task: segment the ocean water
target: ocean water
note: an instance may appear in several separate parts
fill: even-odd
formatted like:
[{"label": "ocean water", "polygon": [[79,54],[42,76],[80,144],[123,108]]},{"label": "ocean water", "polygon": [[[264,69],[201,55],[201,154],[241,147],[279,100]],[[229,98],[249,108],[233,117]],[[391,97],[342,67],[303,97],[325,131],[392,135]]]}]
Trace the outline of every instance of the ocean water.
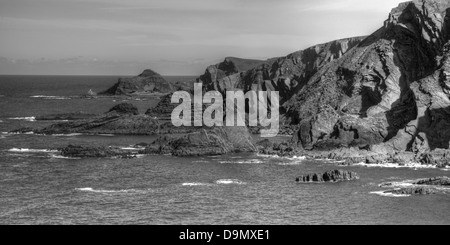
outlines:
[{"label": "ocean water", "polygon": [[[379,192],[387,189],[379,187],[382,182],[395,181],[401,187],[407,180],[439,176],[450,176],[449,169],[438,169],[418,166],[400,167],[395,165],[339,167],[336,162],[325,160],[310,161],[303,158],[280,158],[254,154],[233,154],[224,156],[185,158],[166,156],[141,156],[135,159],[70,159],[62,157],[53,149],[70,144],[91,144],[117,146],[127,148],[134,144],[153,141],[155,136],[91,136],[85,135],[51,136],[0,133],[0,224],[325,224],[450,224],[450,194],[439,194],[427,196],[410,196],[384,195]],[[74,96],[86,93],[89,89],[98,92],[106,89],[116,81],[118,77],[0,76],[0,132],[5,132],[21,127],[40,127],[53,123],[34,121],[33,117],[44,114],[83,111],[89,113],[102,113],[122,101],[116,98],[82,99]],[[357,172],[361,178],[357,181],[328,184],[297,184],[294,179],[300,175],[334,169],[344,169]],[[159,102],[154,99],[129,101],[137,106],[142,113]],[[191,77],[168,77],[172,81],[188,79]]]}]

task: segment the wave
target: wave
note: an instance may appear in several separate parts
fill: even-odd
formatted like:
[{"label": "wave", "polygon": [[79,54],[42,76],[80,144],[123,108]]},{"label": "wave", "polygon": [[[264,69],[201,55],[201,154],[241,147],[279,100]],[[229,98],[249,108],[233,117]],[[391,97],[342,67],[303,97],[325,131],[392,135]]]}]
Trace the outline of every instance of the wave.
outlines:
[{"label": "wave", "polygon": [[416,185],[413,184],[414,180],[404,180],[406,181],[393,182],[389,182],[380,184],[379,187],[392,188],[404,188],[416,186]]},{"label": "wave", "polygon": [[119,148],[123,150],[136,151],[145,150],[145,148],[140,147],[142,148],[128,147],[121,147],[123,148]]},{"label": "wave", "polygon": [[192,161],[192,163],[210,163],[210,161],[200,160],[196,161]]},{"label": "wave", "polygon": [[295,160],[305,160],[307,159],[306,156],[298,156],[288,157],[284,157],[276,155],[270,155],[262,154],[258,153],[257,156],[259,157],[268,158],[285,159],[294,161]]},{"label": "wave", "polygon": [[17,117],[13,118],[8,118],[11,120],[23,120],[27,121],[34,122],[36,121],[36,117]]},{"label": "wave", "polygon": [[145,193],[145,191],[132,189],[116,190],[101,190],[103,189],[98,190],[88,187],[86,188],[77,188],[74,190],[85,192],[100,193],[107,194],[124,193]]},{"label": "wave", "polygon": [[261,160],[257,159],[249,159],[249,160],[233,161],[219,161],[219,163],[224,164],[258,164],[265,163]]},{"label": "wave", "polygon": [[86,134],[89,136],[98,136],[109,137],[113,137],[116,135],[112,134]]},{"label": "wave", "polygon": [[2,119],[1,121],[0,119],[0,123],[3,123]]},{"label": "wave", "polygon": [[351,166],[359,166],[377,168],[404,168],[423,169],[435,169],[436,167],[437,166],[431,165],[423,165],[419,163],[400,164],[394,163],[373,164],[362,163],[358,163]]},{"label": "wave", "polygon": [[53,134],[49,136],[60,137],[67,137],[80,136],[84,134],[81,133],[73,133],[69,134]]},{"label": "wave", "polygon": [[83,158],[70,157],[66,157],[61,155],[51,154],[50,156],[51,158],[60,159],[76,160],[82,159]]},{"label": "wave", "polygon": [[200,183],[194,182],[192,183],[182,183],[182,186],[211,186],[211,184],[207,183]]},{"label": "wave", "polygon": [[246,183],[236,179],[220,179],[222,180],[218,180],[217,179],[216,184],[228,185],[232,184],[241,185],[245,185]]},{"label": "wave", "polygon": [[9,152],[22,153],[52,153],[59,152],[58,150],[42,149],[37,149],[19,148],[12,148],[8,150]]},{"label": "wave", "polygon": [[389,193],[385,193],[385,191],[373,191],[375,192],[370,192],[370,194],[375,194],[380,196],[389,197],[409,197],[412,195],[404,194],[397,194]]},{"label": "wave", "polygon": [[36,95],[32,96],[29,97],[33,98],[38,98],[47,99],[62,100],[66,100],[71,99],[70,97],[62,96],[56,96],[40,95]]}]

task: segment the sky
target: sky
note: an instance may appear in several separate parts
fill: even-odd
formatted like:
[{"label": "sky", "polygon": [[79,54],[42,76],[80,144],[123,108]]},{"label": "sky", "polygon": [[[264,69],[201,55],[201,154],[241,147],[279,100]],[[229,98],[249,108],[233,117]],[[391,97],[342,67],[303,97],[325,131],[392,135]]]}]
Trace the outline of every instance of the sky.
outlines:
[{"label": "sky", "polygon": [[148,67],[163,75],[201,75],[207,66],[221,61],[227,56],[256,59],[265,59],[282,56],[317,44],[348,37],[368,35],[382,26],[390,10],[405,0],[219,0],[0,0],[0,74],[37,75],[136,75]]}]

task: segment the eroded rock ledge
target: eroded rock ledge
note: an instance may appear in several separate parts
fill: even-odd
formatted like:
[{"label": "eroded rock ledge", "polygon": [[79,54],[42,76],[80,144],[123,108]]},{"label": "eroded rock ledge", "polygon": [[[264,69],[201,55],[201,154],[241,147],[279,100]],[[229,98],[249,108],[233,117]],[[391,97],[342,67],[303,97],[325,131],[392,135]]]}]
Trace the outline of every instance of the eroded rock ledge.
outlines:
[{"label": "eroded rock ledge", "polygon": [[348,171],[340,170],[331,170],[333,171],[328,171],[324,173],[315,173],[302,176],[298,177],[295,181],[302,183],[314,183],[333,182],[337,182],[346,181],[357,180],[360,178],[357,173]]}]

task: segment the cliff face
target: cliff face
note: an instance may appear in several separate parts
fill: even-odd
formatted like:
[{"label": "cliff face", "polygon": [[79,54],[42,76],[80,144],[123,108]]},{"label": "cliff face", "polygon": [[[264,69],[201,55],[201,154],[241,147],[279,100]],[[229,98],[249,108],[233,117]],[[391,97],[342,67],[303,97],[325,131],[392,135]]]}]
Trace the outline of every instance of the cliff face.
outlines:
[{"label": "cliff face", "polygon": [[130,78],[119,78],[119,81],[111,88],[104,92],[104,94],[117,95],[128,95],[142,93],[169,93],[173,91],[172,85],[164,79],[161,75],[149,69],[148,69],[138,76]]},{"label": "cliff face", "polygon": [[429,0],[403,3],[397,8],[393,9],[383,27],[338,59],[324,66],[315,73],[303,88],[284,105],[289,117],[300,121],[300,129],[294,140],[298,145],[308,149],[326,149],[351,146],[368,149],[378,150],[382,148],[389,151],[403,151],[407,150],[420,151],[436,148],[448,148],[449,134],[449,100],[447,87],[448,52],[450,5],[448,1]]},{"label": "cliff face", "polygon": [[[205,90],[216,90],[224,93],[228,90],[242,90],[246,92],[251,90],[256,91],[279,91],[282,102],[286,101],[294,95],[296,91],[302,88],[317,70],[332,61],[339,58],[356,45],[363,40],[363,37],[358,37],[334,41],[329,43],[317,45],[307,49],[293,53],[285,57],[271,59],[264,61],[240,60],[240,65],[245,61],[246,66],[232,65],[228,65],[230,61],[221,63],[217,65],[208,67],[204,75],[198,78],[198,82],[202,82]],[[235,68],[240,66],[240,70]]]},{"label": "cliff face", "polygon": [[281,99],[281,124],[298,125],[299,129],[291,141],[294,145],[304,149],[328,150],[342,147],[355,147],[362,149],[385,152],[410,151],[421,153],[438,148],[449,148],[450,134],[450,57],[450,2],[438,0],[416,0],[404,3],[393,9],[382,27],[370,36],[345,39],[314,46],[281,58],[271,59],[248,70],[240,72],[231,68],[219,76],[207,80],[205,75],[198,79],[204,83],[206,90],[217,90],[223,93],[228,90],[280,91]]}]

